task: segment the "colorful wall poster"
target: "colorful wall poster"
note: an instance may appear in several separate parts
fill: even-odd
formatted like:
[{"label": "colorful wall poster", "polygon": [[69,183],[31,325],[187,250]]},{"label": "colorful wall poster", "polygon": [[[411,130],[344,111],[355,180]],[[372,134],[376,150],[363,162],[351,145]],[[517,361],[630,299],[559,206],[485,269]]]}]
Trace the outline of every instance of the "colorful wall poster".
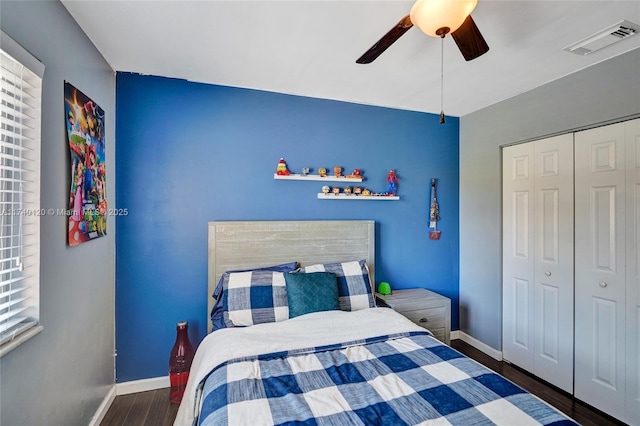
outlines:
[{"label": "colorful wall poster", "polygon": [[88,97],[67,81],[64,86],[66,131],[71,157],[71,184],[69,200],[68,245],[74,246],[106,235],[107,215],[105,144],[105,134],[104,110]]}]

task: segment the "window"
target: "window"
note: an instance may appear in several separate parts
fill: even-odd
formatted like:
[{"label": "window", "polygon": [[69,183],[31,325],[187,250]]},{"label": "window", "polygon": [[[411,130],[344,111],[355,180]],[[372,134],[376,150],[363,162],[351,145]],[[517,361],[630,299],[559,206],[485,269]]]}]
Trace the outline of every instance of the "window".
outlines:
[{"label": "window", "polygon": [[39,292],[40,270],[40,153],[41,89],[44,66],[3,32],[0,32],[0,151],[0,356],[14,348],[39,330]]}]

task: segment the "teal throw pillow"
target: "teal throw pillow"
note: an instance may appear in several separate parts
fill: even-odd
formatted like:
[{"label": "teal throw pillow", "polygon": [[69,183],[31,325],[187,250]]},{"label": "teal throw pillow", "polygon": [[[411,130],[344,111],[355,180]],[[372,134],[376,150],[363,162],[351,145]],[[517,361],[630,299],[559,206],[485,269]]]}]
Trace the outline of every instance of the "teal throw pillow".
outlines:
[{"label": "teal throw pillow", "polygon": [[328,272],[316,272],[312,273],[284,273],[289,311],[289,318],[293,318],[308,313],[340,309],[338,299],[338,288],[336,274]]}]

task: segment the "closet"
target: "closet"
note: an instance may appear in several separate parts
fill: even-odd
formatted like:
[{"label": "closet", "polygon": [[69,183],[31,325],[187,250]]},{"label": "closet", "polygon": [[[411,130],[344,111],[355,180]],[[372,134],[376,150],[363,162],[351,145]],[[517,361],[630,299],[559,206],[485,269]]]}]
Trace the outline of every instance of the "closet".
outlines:
[{"label": "closet", "polygon": [[503,148],[503,357],[593,406],[631,425],[640,425],[640,240],[640,119],[615,124],[509,147]]}]

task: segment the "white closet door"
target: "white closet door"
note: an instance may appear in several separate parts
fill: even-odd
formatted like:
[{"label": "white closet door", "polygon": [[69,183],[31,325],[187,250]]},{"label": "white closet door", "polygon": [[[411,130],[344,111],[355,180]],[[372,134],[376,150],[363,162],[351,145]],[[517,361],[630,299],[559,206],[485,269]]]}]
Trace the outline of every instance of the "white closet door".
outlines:
[{"label": "white closet door", "polygon": [[534,281],[534,190],[534,147],[532,142],[503,148],[503,358],[531,372],[534,370],[533,307]]},{"label": "white closet door", "polygon": [[625,410],[625,293],[625,145],[624,123],[575,133],[575,346],[575,397],[619,418]]},{"label": "white closet door", "polygon": [[625,122],[625,129],[627,170],[626,177],[627,201],[626,205],[627,209],[626,274],[626,310],[627,314],[626,329],[626,348],[627,352],[626,361],[627,395],[626,422],[633,425],[640,425],[640,119]]},{"label": "white closet door", "polygon": [[569,392],[573,392],[573,135],[569,134],[503,149],[503,358]]},{"label": "white closet door", "polygon": [[535,182],[535,236],[533,329],[534,333],[534,374],[570,393],[573,393],[573,337],[574,263],[573,254],[574,248],[573,195],[573,134],[568,134],[534,142],[535,152],[534,172]]}]

